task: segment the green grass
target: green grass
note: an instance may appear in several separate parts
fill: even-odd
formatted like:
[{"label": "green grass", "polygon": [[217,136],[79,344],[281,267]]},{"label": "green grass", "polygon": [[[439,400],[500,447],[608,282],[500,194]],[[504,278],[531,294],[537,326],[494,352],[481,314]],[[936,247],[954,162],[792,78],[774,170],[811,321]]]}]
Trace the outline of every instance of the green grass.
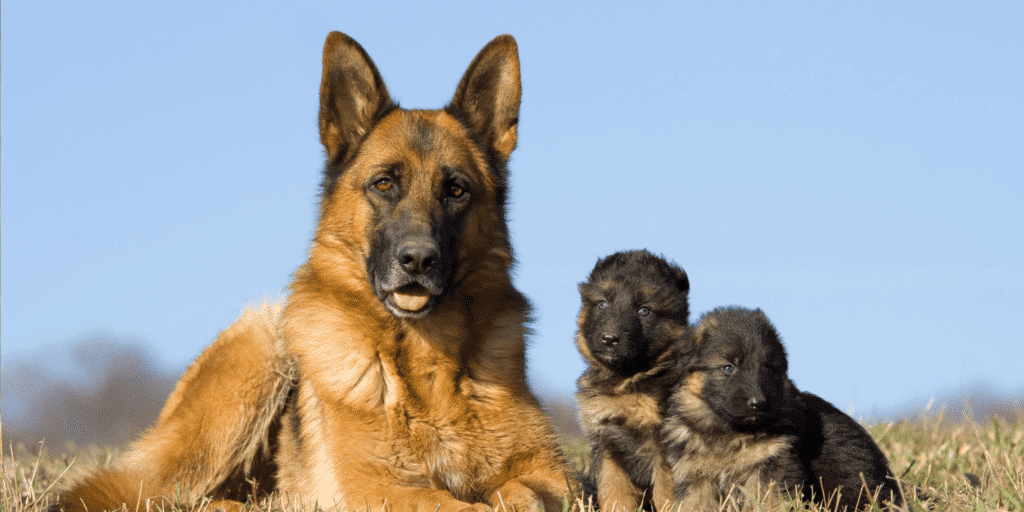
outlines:
[{"label": "green grass", "polygon": [[[892,469],[900,477],[907,492],[908,501],[915,510],[956,511],[1010,510],[1024,512],[1024,413],[1019,411],[1013,420],[995,417],[982,424],[949,418],[943,413],[892,423],[871,425],[868,429],[889,458]],[[38,446],[5,446],[0,479],[0,512],[43,512],[54,499],[54,491],[67,476],[67,469],[106,463],[117,455],[109,449],[99,448],[78,449],[71,447],[61,450]],[[574,464],[582,464],[587,449],[580,441],[565,445],[565,451]],[[271,499],[252,507],[261,512],[294,509],[279,499]],[[581,509],[582,499],[566,500],[567,508]],[[810,506],[803,509],[816,512],[824,507]]]}]

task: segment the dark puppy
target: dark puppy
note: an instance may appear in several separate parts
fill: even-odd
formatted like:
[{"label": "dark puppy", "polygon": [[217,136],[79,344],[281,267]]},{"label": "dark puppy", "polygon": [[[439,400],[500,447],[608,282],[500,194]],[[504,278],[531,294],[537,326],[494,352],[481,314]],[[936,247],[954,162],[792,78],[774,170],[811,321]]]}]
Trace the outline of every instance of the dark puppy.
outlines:
[{"label": "dark puppy", "polygon": [[725,502],[727,509],[751,509],[750,495],[767,503],[778,497],[778,490],[840,509],[856,509],[868,505],[873,498],[898,505],[903,501],[885,457],[867,432],[852,419],[815,395],[800,392],[787,377],[788,361],[777,332],[760,309],[720,308],[702,316],[688,345],[686,357],[679,357],[680,378],[668,400],[664,428],[664,452],[674,477],[673,491],[682,511],[717,509]]},{"label": "dark puppy", "polygon": [[[642,505],[650,510],[652,502],[659,507],[671,500],[671,477],[660,453],[661,408],[671,383],[674,366],[673,343],[687,332],[689,282],[684,270],[646,251],[619,252],[598,261],[587,281],[579,285],[582,301],[578,322],[577,347],[590,366],[577,381],[583,431],[591,447],[589,468],[583,479],[585,492],[595,499],[602,510],[633,512]],[[663,495],[652,495],[655,479],[660,477],[666,481]]]},{"label": "dark puppy", "polygon": [[[805,426],[799,447],[801,459],[811,478],[803,492],[805,498],[826,503],[829,508],[860,509],[876,499],[883,504],[891,503],[898,506],[904,504],[902,492],[889,468],[887,459],[873,439],[860,424],[825,400],[811,393],[800,392],[800,401],[805,413]],[[866,481],[868,489],[863,488]]]}]

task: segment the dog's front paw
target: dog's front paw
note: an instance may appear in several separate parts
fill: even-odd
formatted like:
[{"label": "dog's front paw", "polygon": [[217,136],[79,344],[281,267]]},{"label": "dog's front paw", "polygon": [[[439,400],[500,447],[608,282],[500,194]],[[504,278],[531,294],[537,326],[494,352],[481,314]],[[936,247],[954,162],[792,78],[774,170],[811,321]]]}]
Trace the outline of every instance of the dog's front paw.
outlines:
[{"label": "dog's front paw", "polygon": [[490,506],[486,504],[482,503],[476,503],[464,508],[459,512],[495,512],[495,510]]},{"label": "dog's front paw", "polygon": [[198,509],[204,512],[243,512],[244,504],[240,502],[232,500],[218,500],[201,507]]},{"label": "dog's front paw", "polygon": [[545,510],[542,499],[532,489],[521,483],[513,480],[506,483],[491,495],[491,503],[496,512],[544,512]]}]

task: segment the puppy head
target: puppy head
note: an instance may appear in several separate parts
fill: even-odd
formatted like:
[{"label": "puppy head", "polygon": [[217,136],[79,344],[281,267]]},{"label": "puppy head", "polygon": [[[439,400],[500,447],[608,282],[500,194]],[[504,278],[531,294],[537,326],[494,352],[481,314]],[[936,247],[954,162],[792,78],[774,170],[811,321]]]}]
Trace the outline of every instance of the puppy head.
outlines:
[{"label": "puppy head", "polygon": [[674,401],[687,404],[686,409],[693,411],[703,409],[704,414],[694,414],[722,422],[737,430],[754,430],[773,424],[787,404],[787,375],[788,363],[784,348],[776,331],[762,311],[731,307],[717,309],[702,316],[693,334],[689,356],[679,360],[684,380],[673,394]]},{"label": "puppy head", "polygon": [[642,250],[616,253],[598,261],[587,281],[579,285],[582,301],[578,322],[577,345],[581,353],[588,361],[605,367],[623,376],[629,376],[650,369],[660,355],[687,330],[689,279],[682,269],[646,251]]}]

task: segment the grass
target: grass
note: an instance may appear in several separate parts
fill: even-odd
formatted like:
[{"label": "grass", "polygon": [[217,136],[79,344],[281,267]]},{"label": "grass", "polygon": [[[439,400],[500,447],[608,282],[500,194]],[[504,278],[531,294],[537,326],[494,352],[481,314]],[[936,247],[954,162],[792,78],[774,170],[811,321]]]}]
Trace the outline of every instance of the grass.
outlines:
[{"label": "grass", "polygon": [[910,498],[916,509],[955,510],[1024,510],[1024,413],[1018,411],[1012,423],[996,415],[983,424],[968,421],[958,422],[949,421],[942,413],[913,422],[904,421],[889,425],[874,425],[869,430],[889,458],[892,469],[916,489],[917,499]]},{"label": "grass", "polygon": [[[995,416],[983,423],[948,418],[943,412],[914,419],[869,426],[869,431],[889,458],[892,469],[901,479],[907,492],[908,501],[916,511],[1024,511],[1024,412],[1018,411],[1013,420]],[[55,490],[67,476],[67,469],[106,463],[117,455],[109,449],[93,447],[86,449],[67,448],[59,453],[45,446],[5,446],[0,472],[0,512],[42,512],[54,501]],[[586,452],[585,446],[578,442],[565,445],[566,452],[574,463],[581,464]],[[293,509],[278,499],[269,499],[253,507],[260,512]],[[593,512],[579,500],[566,500],[566,508]],[[825,508],[812,505],[802,509],[814,512]],[[796,509],[798,504],[788,503]]]}]

